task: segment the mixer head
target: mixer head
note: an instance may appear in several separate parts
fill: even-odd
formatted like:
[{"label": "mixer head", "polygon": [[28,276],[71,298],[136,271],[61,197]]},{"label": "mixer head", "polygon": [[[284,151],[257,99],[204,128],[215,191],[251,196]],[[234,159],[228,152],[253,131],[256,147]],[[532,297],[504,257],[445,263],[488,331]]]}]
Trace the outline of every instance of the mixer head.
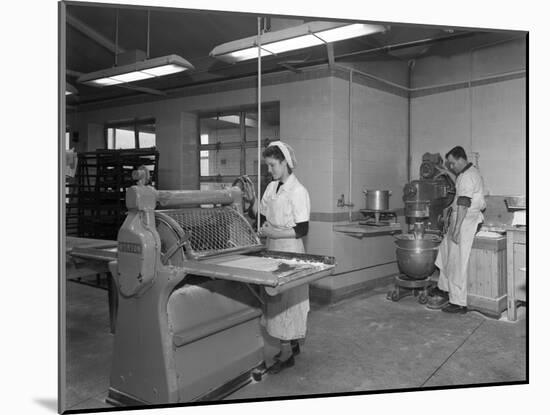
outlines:
[{"label": "mixer head", "polygon": [[435,166],[443,167],[443,159],[439,153],[425,153],[422,158],[422,162],[420,168],[420,178],[426,180],[433,179],[438,172]]},{"label": "mixer head", "polygon": [[413,218],[418,220],[422,220],[430,216],[430,206],[431,202],[427,200],[410,200],[405,202],[405,216],[408,218]]},{"label": "mixer head", "polygon": [[439,153],[425,153],[422,157],[422,162],[420,168],[420,176],[418,180],[414,180],[404,185],[403,193],[403,200],[405,204],[405,216],[409,224],[413,225],[418,222],[423,223],[426,229],[433,231],[442,230],[442,220],[444,209],[452,203],[455,191],[454,184],[448,176],[439,174],[440,168],[444,168],[443,159]]}]

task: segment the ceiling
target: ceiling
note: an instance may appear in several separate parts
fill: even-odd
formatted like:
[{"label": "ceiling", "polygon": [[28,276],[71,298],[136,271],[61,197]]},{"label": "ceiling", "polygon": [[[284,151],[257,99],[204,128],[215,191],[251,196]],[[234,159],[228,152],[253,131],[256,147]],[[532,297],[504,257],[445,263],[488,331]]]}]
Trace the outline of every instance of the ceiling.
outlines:
[{"label": "ceiling", "polygon": [[[187,86],[252,75],[257,72],[257,64],[255,60],[233,64],[228,64],[210,57],[209,53],[216,45],[257,34],[257,16],[250,14],[174,9],[96,5],[71,3],[67,7],[66,45],[67,81],[77,88],[78,94],[67,96],[67,105],[75,109],[81,104],[104,101],[115,98],[146,94],[169,94],[171,90]],[[478,44],[486,43],[488,36],[491,40],[509,37],[509,32],[402,24],[387,24],[387,32],[333,43],[335,62],[405,61],[432,55],[450,55],[466,51]],[[195,70],[129,84],[98,88],[76,83],[79,75],[114,66],[116,45],[120,52],[146,51],[149,39],[149,58],[173,54],[179,55],[195,65]],[[304,67],[328,62],[327,47],[318,46],[262,59],[262,72],[297,70]],[[304,23],[305,19],[283,16],[267,16],[265,29],[273,31]]]}]

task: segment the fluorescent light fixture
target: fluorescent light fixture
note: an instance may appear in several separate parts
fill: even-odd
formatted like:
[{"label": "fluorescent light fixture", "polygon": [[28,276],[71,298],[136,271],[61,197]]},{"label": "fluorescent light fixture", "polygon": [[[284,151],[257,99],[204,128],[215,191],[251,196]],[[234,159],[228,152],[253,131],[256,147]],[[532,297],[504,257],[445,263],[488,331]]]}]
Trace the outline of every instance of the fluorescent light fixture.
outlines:
[{"label": "fluorescent light fixture", "polygon": [[68,83],[66,83],[66,87],[65,94],[66,96],[76,94],[78,93],[78,91],[72,84]]},{"label": "fluorescent light fixture", "polygon": [[181,72],[186,70],[187,69],[183,67],[178,65],[173,64],[169,64],[167,65],[161,66],[154,68],[147,69],[140,72],[150,74],[156,77],[168,75],[175,73]]},{"label": "fluorescent light fixture", "polygon": [[326,30],[315,33],[315,36],[321,38],[324,42],[328,43],[342,40],[361,36],[365,36],[379,31],[378,29],[380,26],[364,24],[352,24],[332,29]]},{"label": "fluorescent light fixture", "polygon": [[85,82],[89,85],[102,87],[103,86],[109,86],[119,84],[123,82],[113,79],[115,78],[110,78],[106,77],[108,78],[102,78],[93,80],[89,82]]},{"label": "fluorescent light fixture", "polygon": [[[228,53],[227,56],[233,61],[239,61],[251,59],[258,57],[258,47],[252,47]],[[263,57],[268,55],[272,55],[272,53],[262,48],[261,51],[261,56]]]},{"label": "fluorescent light fixture", "polygon": [[285,52],[324,44],[322,40],[318,38],[313,35],[305,35],[289,39],[271,43],[263,46],[265,49],[269,50],[272,54],[277,54]]},{"label": "fluorescent light fixture", "polygon": [[139,81],[145,79],[154,78],[155,76],[144,72],[136,71],[135,72],[131,72],[124,74],[113,76],[110,78],[123,83],[125,83]]},{"label": "fluorescent light fixture", "polygon": [[194,66],[183,58],[177,55],[166,55],[168,56],[159,57],[136,62],[126,65],[114,67],[83,75],[78,78],[78,82],[93,86],[100,87],[132,82],[163,76],[188,70],[193,70]]},{"label": "fluorescent light fixture", "polygon": [[[273,32],[264,33],[260,37],[262,56],[267,56],[319,45],[323,44],[385,31],[385,27],[381,25],[322,22],[312,22]],[[251,36],[243,39],[233,41],[216,46],[210,53],[211,56],[226,62],[233,63],[258,57],[258,36]]]}]

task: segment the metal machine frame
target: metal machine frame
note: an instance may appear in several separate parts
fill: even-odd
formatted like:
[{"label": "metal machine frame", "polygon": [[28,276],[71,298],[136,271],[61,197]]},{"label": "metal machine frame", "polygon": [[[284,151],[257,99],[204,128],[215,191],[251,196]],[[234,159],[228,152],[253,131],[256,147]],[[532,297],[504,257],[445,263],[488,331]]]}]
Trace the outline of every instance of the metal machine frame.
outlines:
[{"label": "metal machine frame", "polygon": [[[445,209],[452,203],[455,193],[454,183],[446,176],[438,173],[444,166],[443,160],[439,153],[434,154],[424,153],[419,171],[419,179],[406,184],[403,190],[403,199],[405,206],[404,212],[409,233],[417,240],[425,239],[428,235],[439,236],[444,230],[446,219]],[[400,273],[394,276],[394,288],[388,292],[386,298],[393,301],[398,301],[402,298],[411,295],[417,297],[419,304],[426,304],[428,300],[428,295],[435,283],[429,278],[435,267],[435,256],[428,253],[437,251],[437,247],[417,247],[413,249],[407,249],[397,246],[396,251]],[[407,275],[408,270],[415,270],[419,264],[428,265],[422,275]],[[409,253],[400,259],[399,251]]]},{"label": "metal machine frame", "polygon": [[[278,349],[278,341],[270,337],[261,323],[264,299],[332,274],[335,266],[334,257],[267,251],[242,215],[242,194],[238,188],[215,191],[158,191],[141,181],[127,189],[126,200],[128,215],[118,234],[116,260],[109,263],[119,296],[108,402],[115,405],[148,405],[219,399],[251,380],[251,375],[258,379],[273,362]],[[237,225],[250,228],[249,242],[215,252],[199,251],[199,244],[193,240],[192,231],[185,231],[174,218],[176,213],[186,214],[187,209],[213,209],[202,213],[214,213],[215,209],[229,209],[236,214]],[[257,261],[297,261],[312,265],[280,272],[231,266],[231,258]],[[224,229],[214,229],[209,232],[220,233]],[[78,249],[70,253],[78,257]],[[165,210],[155,210],[157,206]]]}]

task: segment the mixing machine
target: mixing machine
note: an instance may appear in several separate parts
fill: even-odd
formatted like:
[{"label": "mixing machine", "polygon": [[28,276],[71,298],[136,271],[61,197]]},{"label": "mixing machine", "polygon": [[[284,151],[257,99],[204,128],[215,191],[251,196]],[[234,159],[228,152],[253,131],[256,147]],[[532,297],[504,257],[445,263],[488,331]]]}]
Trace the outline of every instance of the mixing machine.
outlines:
[{"label": "mixing machine", "polygon": [[[446,208],[451,204],[454,198],[455,188],[453,181],[446,175],[439,175],[440,169],[444,168],[443,160],[439,153],[433,154],[429,153],[425,153],[422,158],[422,162],[420,166],[420,179],[411,181],[404,186],[403,193],[403,199],[405,206],[405,215],[409,229],[416,227],[418,229],[422,228],[429,233],[440,233],[443,229],[445,221],[444,213]],[[418,223],[424,224],[420,228]]]},{"label": "mixing machine", "polygon": [[261,322],[266,298],[332,274],[335,266],[334,257],[270,251],[266,250],[251,226],[242,215],[242,193],[237,187],[212,191],[158,191],[147,185],[143,170],[136,173],[138,184],[129,188],[126,193],[127,217],[118,233],[116,260],[109,263],[119,296],[108,402],[117,405],[160,404],[219,399],[253,379],[258,380],[274,362],[279,342],[269,336]]},{"label": "mixing machine", "polygon": [[430,277],[435,270],[435,262],[446,220],[445,209],[452,203],[455,192],[454,182],[447,176],[438,174],[443,167],[443,160],[439,154],[425,153],[420,168],[420,179],[412,181],[404,186],[403,197],[405,205],[405,215],[408,228],[408,233],[396,236],[396,256],[400,273],[394,277],[394,289],[388,293],[387,298],[393,301],[397,301],[406,296],[411,295],[417,296],[420,303],[425,304],[428,299],[428,291],[433,283]]}]

